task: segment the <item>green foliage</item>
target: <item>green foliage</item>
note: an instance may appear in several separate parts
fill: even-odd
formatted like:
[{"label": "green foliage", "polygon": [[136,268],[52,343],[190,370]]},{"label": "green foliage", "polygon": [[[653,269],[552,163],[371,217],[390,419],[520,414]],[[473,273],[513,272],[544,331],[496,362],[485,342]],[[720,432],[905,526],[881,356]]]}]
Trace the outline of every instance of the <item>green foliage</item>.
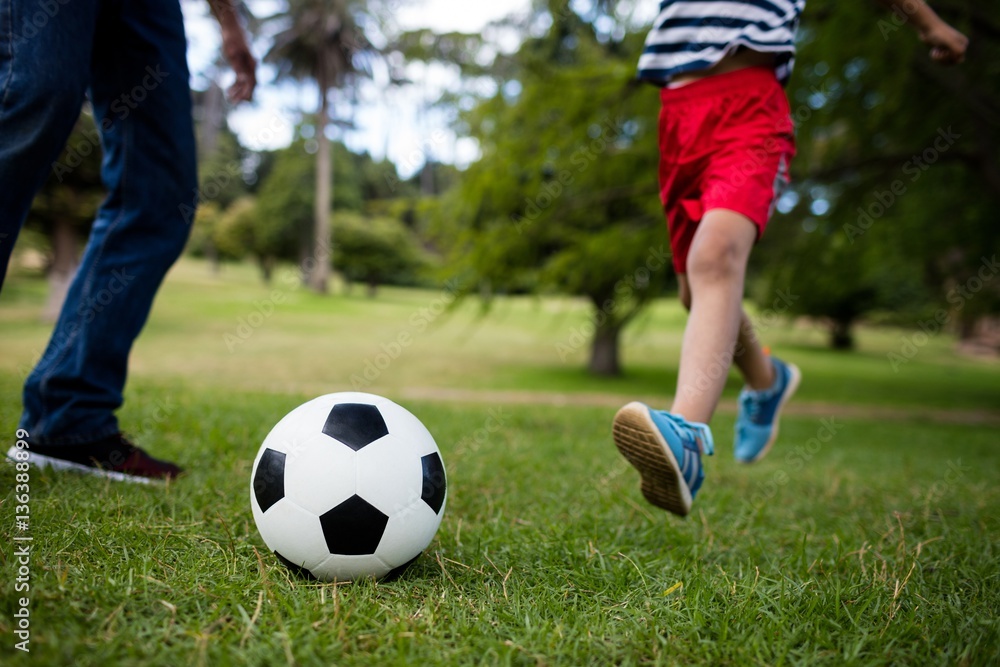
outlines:
[{"label": "green foliage", "polygon": [[[469,292],[488,286],[493,291],[557,290],[586,296],[594,305],[595,341],[605,335],[615,347],[619,330],[664,286],[668,272],[663,261],[655,262],[654,275],[649,276],[650,254],[661,254],[666,237],[662,214],[656,195],[656,94],[652,88],[636,90],[631,87],[640,40],[637,34],[620,41],[599,42],[594,28],[562,3],[553,3],[551,28],[541,37],[527,39],[497,81],[498,91],[461,118],[479,145],[483,156],[467,170],[434,216],[437,239],[451,249],[451,260]],[[594,372],[617,374],[617,359],[602,369],[591,363]],[[641,277],[623,290],[620,285],[637,274]]]},{"label": "green foliage", "polygon": [[239,259],[251,254],[258,257],[271,254],[266,249],[270,247],[261,236],[262,230],[260,225],[256,201],[250,197],[245,197],[236,201],[220,216],[212,238],[221,257]]},{"label": "green foliage", "polygon": [[[257,251],[277,259],[296,261],[308,252],[314,214],[316,165],[310,150],[314,150],[314,141],[300,137],[288,147],[274,152],[268,159],[269,166],[258,191],[258,213],[256,225]],[[341,144],[332,144],[332,180],[336,187],[337,196],[334,201],[333,211],[360,212],[381,198],[398,194],[399,177],[394,166],[384,161],[376,163],[368,153],[355,154]]]},{"label": "green foliage", "polygon": [[386,158],[376,162],[368,153],[350,153],[354,168],[350,171],[357,183],[359,196],[362,202],[368,202],[386,200],[416,195],[418,189],[408,182],[402,181],[395,164]]},{"label": "green foliage", "polygon": [[[214,202],[200,203],[196,211],[190,235],[187,244],[187,252],[196,257],[218,257],[218,249],[215,243],[215,238],[222,214],[220,207]],[[226,259],[237,259],[243,256],[243,248],[237,255],[227,256]]]},{"label": "green foliage", "polygon": [[[449,32],[439,33],[427,28],[403,32],[392,45],[392,49],[410,61],[437,62],[457,65],[465,76],[493,76],[497,73],[492,67],[484,66],[476,56],[486,44],[482,34],[474,33]],[[402,78],[401,71],[396,78]]]},{"label": "green foliage", "polygon": [[784,287],[806,296],[791,307],[795,313],[827,317],[834,325],[834,341],[858,319],[891,310],[895,319],[913,323],[939,309],[947,310],[949,323],[966,332],[979,316],[1000,312],[1000,280],[991,281],[972,298],[956,298],[956,290],[975,281],[1000,243],[1000,228],[993,222],[1000,198],[1000,23],[974,0],[933,3],[943,17],[972,38],[966,63],[950,69],[933,63],[909,25],[874,3],[839,3],[832,0],[810,0],[804,14],[797,68],[788,91],[798,126],[799,155],[793,165],[799,201],[786,220],[777,219],[754,260],[765,276],[762,303],[771,300],[774,289]]},{"label": "green foliage", "polygon": [[376,288],[380,285],[412,285],[418,283],[422,270],[428,266],[429,260],[413,232],[397,219],[384,217],[369,217],[347,212],[337,212],[333,216],[334,242],[334,263],[349,282],[363,282],[368,286],[370,295],[374,296]]},{"label": "green foliage", "polygon": [[367,7],[368,3],[362,0],[287,0],[286,10],[264,21],[279,27],[264,60],[278,66],[279,78],[287,77],[317,81],[324,96],[329,88],[344,86],[348,79],[364,71],[358,67],[374,54],[372,46],[364,32],[364,20],[368,18]]},{"label": "green foliage", "polygon": [[101,178],[102,156],[99,133],[90,110],[85,110],[80,116],[60,156],[53,164],[53,171],[34,199],[25,224],[26,228],[38,231],[50,238],[57,225],[66,225],[73,230],[78,237],[84,238],[88,235],[98,208],[106,193]]},{"label": "green foliage", "polygon": [[304,151],[304,141],[297,141],[287,148],[276,152],[271,169],[260,186],[258,200],[258,222],[263,237],[271,241],[270,254],[283,259],[297,261],[308,246],[310,233],[312,228],[315,196],[315,161]]},{"label": "green foliage", "polygon": [[215,151],[199,164],[199,184],[200,206],[213,201],[220,209],[225,209],[237,199],[247,194],[248,188],[243,178],[243,161],[246,156],[246,151],[239,143],[238,138],[227,128],[217,134]]}]

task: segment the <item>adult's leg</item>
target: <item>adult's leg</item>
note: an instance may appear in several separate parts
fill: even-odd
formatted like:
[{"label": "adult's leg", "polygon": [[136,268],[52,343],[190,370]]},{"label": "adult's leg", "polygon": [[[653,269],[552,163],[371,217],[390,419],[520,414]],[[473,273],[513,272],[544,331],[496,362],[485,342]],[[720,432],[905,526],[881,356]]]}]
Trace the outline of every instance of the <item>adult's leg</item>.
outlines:
[{"label": "adult's leg", "polygon": [[129,352],[146,319],[165,273],[180,254],[188,235],[196,194],[195,150],[182,15],[177,0],[104,0],[97,26],[91,68],[91,94],[105,152],[102,177],[110,193],[100,210],[48,348],[25,384],[22,424],[38,442],[53,445],[81,444],[103,439],[119,431],[114,411],[121,405]]},{"label": "adult's leg", "polygon": [[44,2],[40,0],[0,0],[0,288],[3,283],[12,249],[35,194],[51,171],[51,166],[63,147],[80,112],[90,75],[89,65],[99,2]]},{"label": "adult's leg", "polygon": [[749,218],[728,209],[712,209],[705,213],[692,242],[687,259],[686,287],[690,290],[690,313],[683,338],[677,388],[671,412],[693,422],[708,423],[713,415],[727,377],[740,330],[745,271],[750,252],[756,239],[757,229]]}]

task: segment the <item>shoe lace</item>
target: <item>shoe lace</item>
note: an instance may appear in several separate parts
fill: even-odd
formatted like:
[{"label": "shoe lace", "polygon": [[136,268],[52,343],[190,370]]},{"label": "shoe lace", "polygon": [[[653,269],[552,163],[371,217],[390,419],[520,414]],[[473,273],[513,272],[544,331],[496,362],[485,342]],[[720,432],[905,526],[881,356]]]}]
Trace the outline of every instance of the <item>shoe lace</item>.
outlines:
[{"label": "shoe lace", "polygon": [[751,422],[757,423],[763,405],[763,401],[759,400],[753,391],[747,391],[740,397],[741,409]]},{"label": "shoe lace", "polygon": [[696,438],[701,444],[704,455],[714,455],[714,441],[709,427],[705,424],[688,421],[667,411],[660,411],[660,414],[672,423],[676,431],[683,435],[686,429],[693,431]]}]

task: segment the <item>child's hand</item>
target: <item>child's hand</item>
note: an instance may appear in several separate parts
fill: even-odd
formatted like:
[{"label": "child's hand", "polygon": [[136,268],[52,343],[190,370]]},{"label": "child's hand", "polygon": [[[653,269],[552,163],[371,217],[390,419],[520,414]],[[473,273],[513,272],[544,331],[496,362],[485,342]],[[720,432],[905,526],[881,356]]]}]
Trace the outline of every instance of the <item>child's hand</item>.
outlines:
[{"label": "child's hand", "polygon": [[925,43],[931,46],[930,54],[933,60],[948,65],[963,63],[969,40],[966,36],[943,21],[937,21],[930,27],[920,33],[920,39]]}]

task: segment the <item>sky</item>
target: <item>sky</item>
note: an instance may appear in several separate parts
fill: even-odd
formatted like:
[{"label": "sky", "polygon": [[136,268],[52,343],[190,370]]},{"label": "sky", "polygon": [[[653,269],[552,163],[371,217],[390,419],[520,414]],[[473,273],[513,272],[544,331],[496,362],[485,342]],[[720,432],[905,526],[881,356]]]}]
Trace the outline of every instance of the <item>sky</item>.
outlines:
[{"label": "sky", "polygon": [[[360,90],[358,106],[352,111],[350,105],[338,104],[337,115],[349,117],[356,128],[346,133],[339,129],[332,130],[334,137],[344,141],[353,150],[366,150],[377,159],[386,156],[394,162],[404,178],[410,176],[422,166],[426,157],[463,166],[477,157],[477,148],[473,140],[457,138],[448,128],[447,119],[440,111],[429,109],[426,103],[436,100],[443,90],[456,84],[456,74],[448,68],[414,65],[406,72],[414,84],[390,90],[384,85],[369,82]],[[273,72],[269,66],[261,66],[258,72],[258,86],[254,102],[234,108],[229,115],[230,126],[239,136],[242,143],[251,149],[275,149],[289,144],[300,110],[310,112],[316,109],[317,93],[315,87],[273,82]],[[491,21],[517,13],[527,13],[531,0],[493,0],[486,2],[463,0],[399,0],[399,7],[393,16],[402,29],[432,28],[437,31],[479,32]],[[208,13],[205,0],[182,0],[189,45],[188,58],[194,88],[203,89],[208,82],[203,73],[210,69],[218,51],[220,42],[217,24]],[[264,17],[277,12],[282,5],[278,0],[246,0],[255,17]],[[252,45],[255,56],[261,61],[266,43]],[[227,70],[219,79],[224,87],[233,79]]]}]

